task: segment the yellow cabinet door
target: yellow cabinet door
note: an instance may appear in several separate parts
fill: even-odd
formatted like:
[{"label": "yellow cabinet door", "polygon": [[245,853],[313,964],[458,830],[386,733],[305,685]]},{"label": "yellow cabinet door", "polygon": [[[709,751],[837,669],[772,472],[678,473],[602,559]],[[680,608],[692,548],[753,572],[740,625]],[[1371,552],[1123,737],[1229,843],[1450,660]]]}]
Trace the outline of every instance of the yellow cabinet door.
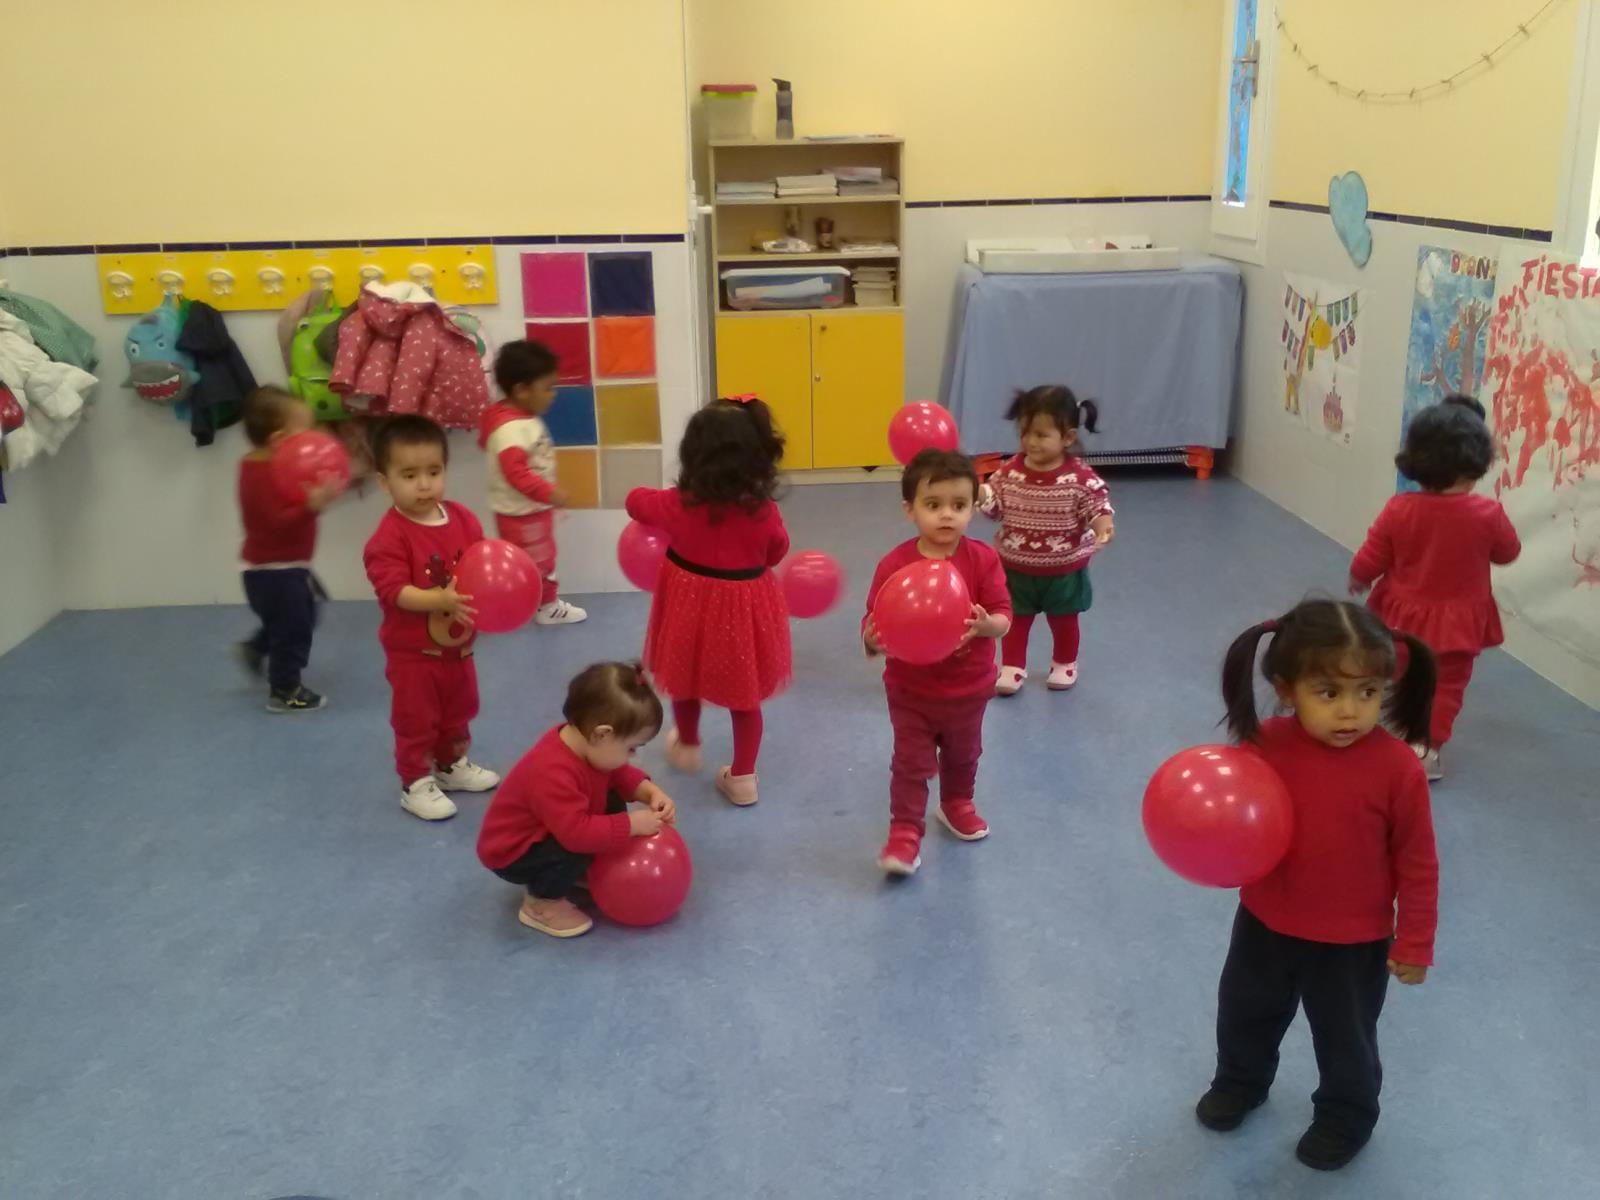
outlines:
[{"label": "yellow cabinet door", "polygon": [[790,314],[720,315],[716,322],[716,367],[718,396],[754,393],[768,404],[788,441],[782,465],[793,470],[813,467],[812,337],[810,319],[805,313]]},{"label": "yellow cabinet door", "polygon": [[843,468],[893,464],[887,441],[887,425],[904,401],[903,315],[899,312],[855,311],[811,314],[812,368],[813,463],[816,468]]}]

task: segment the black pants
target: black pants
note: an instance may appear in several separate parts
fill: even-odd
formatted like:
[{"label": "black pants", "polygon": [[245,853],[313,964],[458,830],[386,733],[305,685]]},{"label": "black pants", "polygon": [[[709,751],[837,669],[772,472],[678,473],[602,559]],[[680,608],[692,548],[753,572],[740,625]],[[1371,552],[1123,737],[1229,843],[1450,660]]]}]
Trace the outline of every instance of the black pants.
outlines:
[{"label": "black pants", "polygon": [[1238,910],[1220,983],[1217,1026],[1218,1066],[1213,1086],[1238,1092],[1251,1099],[1264,1097],[1276,1076],[1280,1043],[1299,1006],[1303,1005],[1312,1036],[1321,1082],[1312,1097],[1315,1113],[1360,1138],[1368,1135],[1378,1119],[1382,1071],[1375,1032],[1388,987],[1387,958],[1390,939],[1344,945],[1309,941],[1275,933],[1241,906]]},{"label": "black pants", "polygon": [[[593,859],[593,855],[581,854],[561,846],[552,833],[534,844],[520,857],[506,867],[493,869],[495,874],[509,882],[524,886],[532,897],[542,899],[558,899],[566,897],[583,878]],[[608,797],[606,812],[621,813],[626,811],[626,803],[619,794],[612,792]]]},{"label": "black pants", "polygon": [[253,650],[267,658],[269,684],[276,693],[291,693],[300,686],[302,672],[309,660],[321,587],[307,568],[245,570],[242,575],[244,589],[248,603],[261,622],[261,627],[248,642]]}]

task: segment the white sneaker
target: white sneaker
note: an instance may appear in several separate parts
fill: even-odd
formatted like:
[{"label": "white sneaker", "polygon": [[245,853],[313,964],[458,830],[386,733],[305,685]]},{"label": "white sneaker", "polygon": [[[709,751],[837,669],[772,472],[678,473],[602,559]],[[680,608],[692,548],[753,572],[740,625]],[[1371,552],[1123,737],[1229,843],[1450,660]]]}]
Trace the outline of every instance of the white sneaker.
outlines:
[{"label": "white sneaker", "polygon": [[1016,694],[1021,688],[1027,677],[1025,669],[1003,665],[1000,670],[995,689],[998,696],[1010,696]]},{"label": "white sneaker", "polygon": [[451,791],[483,792],[495,788],[500,782],[500,775],[470,761],[464,755],[447,770],[435,770],[435,778],[440,789]]},{"label": "white sneaker", "polygon": [[1440,753],[1439,749],[1429,749],[1421,757],[1426,777],[1431,782],[1441,781],[1445,774],[1442,769]]},{"label": "white sneaker", "polygon": [[435,778],[431,775],[420,778],[402,793],[401,804],[406,811],[424,820],[437,821],[449,819],[457,814],[457,806],[441,791]]},{"label": "white sneaker", "polygon": [[560,625],[583,622],[588,615],[585,609],[569,603],[562,598],[542,606],[534,614],[534,622],[540,625]]},{"label": "white sneaker", "polygon": [[1074,686],[1077,681],[1078,673],[1078,663],[1074,662],[1066,664],[1052,662],[1050,671],[1047,677],[1047,688],[1051,690],[1067,690]]}]

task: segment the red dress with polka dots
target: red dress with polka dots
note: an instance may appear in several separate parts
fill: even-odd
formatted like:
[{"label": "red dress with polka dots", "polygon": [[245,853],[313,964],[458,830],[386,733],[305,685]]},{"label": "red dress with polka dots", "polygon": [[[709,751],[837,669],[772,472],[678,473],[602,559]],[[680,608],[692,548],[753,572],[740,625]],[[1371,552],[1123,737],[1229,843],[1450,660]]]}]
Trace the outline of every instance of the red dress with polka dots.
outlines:
[{"label": "red dress with polka dots", "polygon": [[793,672],[787,610],[780,586],[770,568],[785,556],[790,543],[777,506],[768,501],[752,513],[736,506],[691,504],[677,489],[638,488],[627,497],[626,510],[633,519],[663,531],[670,547],[654,596],[644,649],[644,662],[658,689],[672,699],[706,701],[733,710],[752,710],[786,686]]}]

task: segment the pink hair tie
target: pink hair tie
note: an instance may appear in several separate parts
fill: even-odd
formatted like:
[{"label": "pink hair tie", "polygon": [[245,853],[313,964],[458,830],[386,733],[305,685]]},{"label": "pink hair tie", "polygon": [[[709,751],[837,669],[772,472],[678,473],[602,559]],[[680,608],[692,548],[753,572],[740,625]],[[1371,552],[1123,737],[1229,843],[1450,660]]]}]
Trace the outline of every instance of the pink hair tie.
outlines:
[{"label": "pink hair tie", "polygon": [[1281,629],[1282,625],[1278,619],[1270,619],[1263,623],[1263,627],[1266,631],[1275,633]]},{"label": "pink hair tie", "polygon": [[731,402],[742,405],[746,405],[759,398],[757,394],[753,393],[742,393],[728,396],[724,398]]}]

